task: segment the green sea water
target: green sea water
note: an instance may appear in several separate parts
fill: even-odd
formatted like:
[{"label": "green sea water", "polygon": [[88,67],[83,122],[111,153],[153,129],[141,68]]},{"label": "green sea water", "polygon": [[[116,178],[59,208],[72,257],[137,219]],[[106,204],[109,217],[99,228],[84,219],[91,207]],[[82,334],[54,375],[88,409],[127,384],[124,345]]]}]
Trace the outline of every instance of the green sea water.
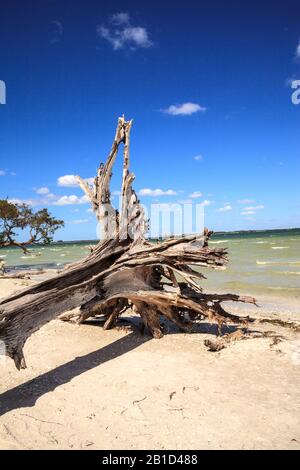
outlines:
[{"label": "green sea water", "polygon": [[229,261],[226,271],[200,270],[208,277],[203,282],[203,288],[212,291],[216,288],[225,292],[235,292],[257,296],[278,297],[286,297],[291,300],[299,300],[300,308],[300,229],[293,230],[248,232],[217,235],[211,240],[210,246],[228,247]]},{"label": "green sea water", "polygon": [[[217,271],[205,268],[198,269],[208,277],[200,283],[206,290],[213,291],[234,292],[258,296],[261,295],[287,297],[291,300],[300,300],[300,228],[291,230],[227,233],[215,234],[210,241],[210,246],[221,247],[227,247],[229,254],[229,263],[227,269],[223,271]],[[48,246],[32,247],[29,255],[24,255],[20,249],[12,248],[0,250],[0,260],[5,261],[8,267],[21,269],[40,268],[60,268],[67,264],[85,257],[89,252],[89,246],[97,242],[78,242],[55,243]]]}]

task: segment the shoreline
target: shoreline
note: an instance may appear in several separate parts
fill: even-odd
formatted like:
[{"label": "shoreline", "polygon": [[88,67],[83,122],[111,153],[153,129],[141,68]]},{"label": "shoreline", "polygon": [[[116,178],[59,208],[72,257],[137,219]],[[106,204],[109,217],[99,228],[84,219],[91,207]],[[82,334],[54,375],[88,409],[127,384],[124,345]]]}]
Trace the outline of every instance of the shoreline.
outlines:
[{"label": "shoreline", "polygon": [[[248,230],[220,231],[213,231],[212,239],[224,236],[248,235],[257,235],[266,234],[266,236],[274,235],[284,233],[300,234],[300,227],[293,227],[289,228],[274,228],[270,229]],[[51,245],[78,244],[95,244],[99,243],[99,239],[74,239],[70,240],[55,240],[51,242]],[[160,239],[162,240],[170,238],[168,237],[149,237],[148,240],[155,240]],[[35,248],[41,245],[27,245],[31,248]],[[18,250],[18,247],[7,247],[6,249],[14,249]],[[193,233],[186,235],[188,236]]]},{"label": "shoreline", "polygon": [[[229,260],[225,270],[220,272],[203,267],[198,268],[208,279],[201,281],[201,286],[205,291],[226,292],[238,293],[242,295],[251,295],[257,298],[264,308],[273,311],[278,311],[278,305],[285,311],[293,311],[297,315],[297,307],[296,302],[300,303],[300,259],[299,255],[300,243],[300,229],[289,230],[233,232],[217,233],[211,240],[212,247],[216,249],[225,248],[228,252]],[[72,242],[53,243],[47,246],[35,246],[30,254],[25,256],[17,247],[9,250],[0,250],[0,261],[6,262],[10,273],[18,271],[29,271],[33,269],[52,270],[61,270],[66,265],[71,264],[85,258],[90,253],[89,246],[93,241],[82,240],[78,242]]]},{"label": "shoreline", "polygon": [[[245,312],[245,315],[260,315],[261,311],[267,312],[273,315],[280,314],[287,318],[288,315],[292,315],[292,320],[300,320],[300,306],[298,298],[287,297],[286,295],[266,294],[259,295],[250,290],[248,291],[243,291],[235,290],[235,293],[239,295],[252,296],[256,298],[259,307],[258,308],[252,305],[232,302],[226,302],[226,304],[230,304],[230,309],[233,309],[233,313],[240,311]],[[6,272],[8,277],[14,273],[21,273],[24,271],[30,276],[31,274],[31,279],[21,279],[19,280],[14,278],[0,279],[0,298],[4,296],[6,289],[11,290],[11,285],[15,285],[18,290],[19,282],[17,281],[22,281],[22,286],[33,285],[36,283],[44,281],[56,275],[62,269],[44,269],[32,267],[27,269],[10,269]],[[206,287],[202,290],[205,291],[213,292],[220,295],[226,291],[217,286],[214,290],[211,286]],[[1,281],[7,284],[5,288],[1,287]]]}]

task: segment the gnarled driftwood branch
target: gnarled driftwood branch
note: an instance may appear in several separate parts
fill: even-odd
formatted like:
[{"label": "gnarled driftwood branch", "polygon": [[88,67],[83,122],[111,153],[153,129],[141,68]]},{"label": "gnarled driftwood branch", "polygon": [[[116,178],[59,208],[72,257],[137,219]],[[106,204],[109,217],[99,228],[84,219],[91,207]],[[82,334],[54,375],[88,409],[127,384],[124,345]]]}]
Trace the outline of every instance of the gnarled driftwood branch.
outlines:
[{"label": "gnarled driftwood branch", "polygon": [[[242,317],[228,313],[221,305],[223,301],[247,302],[255,304],[253,297],[243,297],[231,294],[204,294],[198,283],[204,276],[193,268],[200,266],[207,266],[214,269],[225,266],[227,262],[227,251],[222,248],[210,248],[208,244],[211,233],[206,228],[202,234],[185,236],[178,239],[165,240],[159,243],[150,243],[145,237],[148,226],[142,206],[132,186],[134,176],[129,170],[129,141],[132,121],[127,121],[123,118],[119,118],[115,136],[110,153],[105,164],[100,165],[93,187],[78,176],[79,183],[89,199],[103,230],[103,238],[85,259],[69,266],[55,277],[28,288],[0,301],[0,339],[5,343],[7,355],[13,358],[18,369],[26,367],[23,351],[23,347],[28,337],[46,323],[63,314],[64,320],[76,317],[78,323],[96,315],[103,315],[105,319],[105,329],[111,328],[123,312],[130,308],[142,317],[144,324],[156,339],[162,336],[161,318],[164,317],[175,324],[183,331],[191,331],[194,323],[204,318],[219,325],[229,322],[244,324],[252,320],[248,317]],[[121,192],[122,201],[120,213],[111,205],[110,182],[114,163],[121,143],[124,144],[122,185]],[[79,306],[77,313],[69,311]]]}]

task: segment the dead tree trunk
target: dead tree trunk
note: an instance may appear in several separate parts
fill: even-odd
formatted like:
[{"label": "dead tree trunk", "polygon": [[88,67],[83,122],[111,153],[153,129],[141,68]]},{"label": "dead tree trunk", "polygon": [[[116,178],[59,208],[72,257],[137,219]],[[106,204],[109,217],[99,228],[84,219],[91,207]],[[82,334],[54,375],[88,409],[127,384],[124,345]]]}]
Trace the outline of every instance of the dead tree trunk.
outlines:
[{"label": "dead tree trunk", "polygon": [[[148,226],[143,209],[132,186],[134,174],[129,172],[129,141],[132,122],[119,117],[116,133],[111,150],[105,164],[101,164],[92,187],[78,176],[79,184],[87,195],[102,227],[103,239],[84,260],[69,266],[58,275],[0,301],[0,339],[5,343],[6,354],[13,359],[18,369],[26,367],[23,351],[23,347],[28,337],[46,323],[68,311],[80,307],[76,314],[78,323],[99,314],[104,316],[106,329],[111,328],[123,312],[130,308],[140,315],[145,325],[156,339],[163,335],[160,321],[162,316],[176,324],[180,330],[188,332],[192,329],[194,322],[203,319],[218,323],[219,327],[228,322],[246,324],[250,317],[240,317],[226,312],[221,305],[223,301],[235,301],[255,303],[254,298],[228,294],[204,294],[197,281],[205,276],[194,270],[195,266],[221,267],[227,264],[227,253],[225,249],[208,247],[208,240],[212,233],[205,229],[203,234],[186,236],[179,239],[171,239],[156,243],[151,243],[145,239]],[[110,193],[110,182],[114,163],[121,143],[124,143],[122,188],[121,192],[122,202],[120,214],[112,207]],[[75,315],[71,312],[63,319],[69,319]]]}]

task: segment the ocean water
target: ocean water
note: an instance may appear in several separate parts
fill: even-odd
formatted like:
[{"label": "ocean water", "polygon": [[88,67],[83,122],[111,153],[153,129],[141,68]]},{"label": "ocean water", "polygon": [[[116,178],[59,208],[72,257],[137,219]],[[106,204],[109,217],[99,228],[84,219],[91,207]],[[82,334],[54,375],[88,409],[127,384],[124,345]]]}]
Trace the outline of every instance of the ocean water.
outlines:
[{"label": "ocean water", "polygon": [[292,301],[299,300],[300,308],[300,228],[291,230],[250,232],[216,235],[211,239],[210,246],[227,247],[228,251],[229,262],[226,271],[199,270],[208,278],[201,283],[205,289],[212,291],[216,288],[225,292],[239,293],[253,295],[258,298],[262,296],[273,297],[286,297]]},{"label": "ocean water", "polygon": [[[213,235],[209,246],[226,247],[229,253],[229,262],[226,270],[214,270],[206,268],[196,268],[208,278],[200,282],[205,291],[219,291],[246,294],[257,296],[280,297],[285,297],[291,300],[300,300],[300,228],[291,230],[226,233]],[[97,242],[79,242],[57,243],[48,246],[41,246],[32,248],[30,254],[24,255],[21,250],[16,248],[0,249],[0,260],[5,261],[8,267],[21,269],[40,268],[54,268],[59,269],[65,265],[80,259],[88,255],[90,245]]]}]

